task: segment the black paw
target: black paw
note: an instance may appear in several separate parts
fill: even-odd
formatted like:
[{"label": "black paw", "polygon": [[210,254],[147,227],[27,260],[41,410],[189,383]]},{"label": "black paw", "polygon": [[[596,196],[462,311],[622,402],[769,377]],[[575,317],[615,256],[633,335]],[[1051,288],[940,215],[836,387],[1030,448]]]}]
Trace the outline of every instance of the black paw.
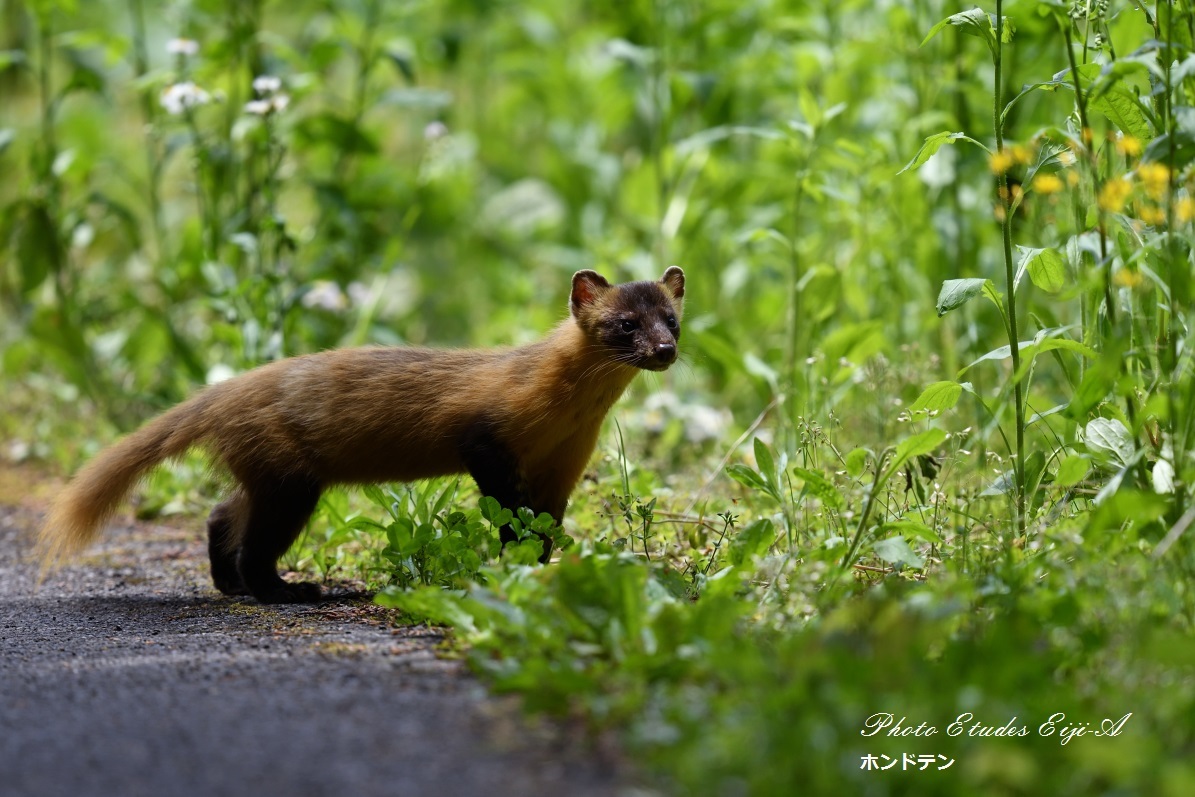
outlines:
[{"label": "black paw", "polygon": [[277,584],[261,589],[252,591],[253,597],[263,604],[310,603],[319,601],[323,593],[319,585],[309,582],[290,583],[280,580]]},{"label": "black paw", "polygon": [[223,594],[227,596],[240,596],[249,595],[250,591],[241,579],[218,578],[213,575],[213,582],[216,589]]}]

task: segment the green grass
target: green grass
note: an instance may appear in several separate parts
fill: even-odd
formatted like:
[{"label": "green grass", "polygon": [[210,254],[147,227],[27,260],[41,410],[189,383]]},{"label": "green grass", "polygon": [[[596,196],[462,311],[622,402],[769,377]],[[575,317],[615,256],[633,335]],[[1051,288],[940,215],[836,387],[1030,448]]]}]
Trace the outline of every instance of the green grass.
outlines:
[{"label": "green grass", "polygon": [[[523,694],[530,707],[615,727],[651,779],[676,793],[1187,794],[1195,783],[1195,595],[1191,244],[1195,211],[1195,16],[1190,1],[1146,3],[904,3],[642,0],[625,4],[304,2],[80,3],[4,3],[0,35],[0,424],[6,455],[73,469],[102,445],[202,384],[280,356],[366,342],[495,345],[531,341],[563,316],[570,273],[593,267],[615,280],[651,278],[678,262],[688,275],[682,361],[667,374],[641,377],[617,409],[562,530],[576,541],[550,568],[531,567],[535,548],[495,560],[494,514],[467,480],[331,494],[287,564],[323,577],[364,579],[410,615],[448,624],[490,684]],[[150,483],[144,512],[201,507],[217,487],[191,459]],[[886,713],[939,731],[931,737],[863,736],[868,717]],[[953,758],[947,770],[865,769],[907,754]],[[1026,727],[1026,736],[948,734],[965,713],[987,727]],[[1116,736],[1060,738],[1065,722],[1091,729],[1131,714]]]}]

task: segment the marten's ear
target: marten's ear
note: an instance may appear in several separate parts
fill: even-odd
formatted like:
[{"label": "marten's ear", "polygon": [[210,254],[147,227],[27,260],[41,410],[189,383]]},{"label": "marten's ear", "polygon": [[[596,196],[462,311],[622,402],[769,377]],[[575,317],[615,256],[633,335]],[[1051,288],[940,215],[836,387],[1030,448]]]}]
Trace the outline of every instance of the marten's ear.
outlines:
[{"label": "marten's ear", "polygon": [[570,300],[570,310],[575,315],[583,308],[593,303],[606,291],[611,289],[611,284],[602,276],[593,270],[582,270],[575,273],[572,279],[572,286]]},{"label": "marten's ear", "polygon": [[674,298],[679,299],[683,298],[684,294],[685,278],[682,269],[677,266],[673,265],[665,271],[660,281],[663,284],[670,290]]}]

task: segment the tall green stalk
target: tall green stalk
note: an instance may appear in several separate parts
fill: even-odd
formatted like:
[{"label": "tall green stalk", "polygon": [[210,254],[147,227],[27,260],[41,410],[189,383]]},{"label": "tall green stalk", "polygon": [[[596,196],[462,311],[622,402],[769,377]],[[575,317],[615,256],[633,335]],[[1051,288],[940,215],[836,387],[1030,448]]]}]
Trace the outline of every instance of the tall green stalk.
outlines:
[{"label": "tall green stalk", "polygon": [[[1015,276],[1012,249],[1012,198],[1005,170],[1001,169],[998,175],[999,198],[1003,212],[1001,222],[1007,296],[1007,331],[1011,353],[1013,374],[1016,380],[1013,387],[1016,433],[1016,458],[1014,466],[1017,535],[1022,536],[1026,533],[1026,478],[1024,434],[1025,426],[1023,386],[1025,381],[1020,369],[1019,330],[1016,311]],[[1003,77],[1002,73],[1003,59],[1002,46],[1004,19],[1002,12],[1003,0],[996,0],[996,28],[995,33],[993,117],[997,155],[1004,156],[1003,116]]]}]

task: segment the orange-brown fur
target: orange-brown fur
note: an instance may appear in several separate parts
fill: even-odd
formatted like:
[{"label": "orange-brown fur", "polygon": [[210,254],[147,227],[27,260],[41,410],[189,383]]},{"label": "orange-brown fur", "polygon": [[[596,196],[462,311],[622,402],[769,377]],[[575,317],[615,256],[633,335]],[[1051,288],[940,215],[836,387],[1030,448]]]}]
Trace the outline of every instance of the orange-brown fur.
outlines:
[{"label": "orange-brown fur", "polygon": [[[502,482],[536,511],[547,511],[559,520],[593,450],[605,415],[641,368],[663,370],[673,361],[684,288],[683,272],[673,266],[660,282],[612,286],[591,271],[574,275],[570,317],[543,340],[521,348],[489,350],[440,350],[400,347],[347,349],[296,357],[272,363],[206,389],[95,457],[59,496],[42,530],[43,550],[49,563],[88,545],[141,476],[159,462],[201,445],[236,479],[237,490],[212,516],[213,574],[222,590],[237,591],[237,584],[221,584],[221,564],[234,571],[223,580],[237,582],[235,571],[249,565],[217,562],[216,543],[234,550],[243,543],[248,551],[250,529],[289,505],[292,495],[302,504],[330,485],[412,480],[471,471],[484,491],[492,480],[486,460],[491,451],[517,464],[518,481]],[[655,325],[635,333],[632,351],[616,323],[620,315],[643,317]],[[249,584],[249,589],[262,600],[308,600],[319,592],[274,592]],[[284,550],[298,531],[285,517],[273,533]],[[276,544],[255,557],[277,558]],[[671,339],[664,333],[661,318],[674,325]],[[618,347],[610,347],[610,328],[618,334]],[[311,509],[294,511],[304,522]]]}]

